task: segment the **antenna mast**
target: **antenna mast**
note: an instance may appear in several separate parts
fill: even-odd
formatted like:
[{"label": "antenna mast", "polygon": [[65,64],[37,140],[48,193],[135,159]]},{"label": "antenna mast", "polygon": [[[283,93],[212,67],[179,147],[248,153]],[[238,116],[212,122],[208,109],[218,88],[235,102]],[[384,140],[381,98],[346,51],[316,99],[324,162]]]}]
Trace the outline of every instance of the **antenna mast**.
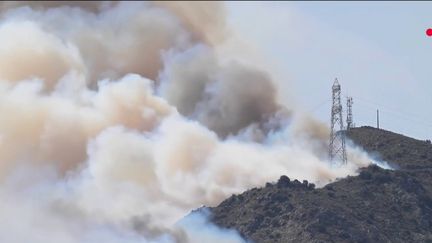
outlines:
[{"label": "antenna mast", "polygon": [[347,130],[349,130],[354,127],[355,127],[355,124],[353,122],[352,108],[353,102],[353,98],[351,97],[347,97],[347,120],[346,118],[347,126]]},{"label": "antenna mast", "polygon": [[341,91],[341,87],[336,77],[332,89],[332,98],[331,121],[331,130],[329,148],[329,157],[333,164],[337,160],[343,164],[347,164],[347,158],[345,144],[344,128],[343,126],[342,113],[341,96],[340,98]]}]

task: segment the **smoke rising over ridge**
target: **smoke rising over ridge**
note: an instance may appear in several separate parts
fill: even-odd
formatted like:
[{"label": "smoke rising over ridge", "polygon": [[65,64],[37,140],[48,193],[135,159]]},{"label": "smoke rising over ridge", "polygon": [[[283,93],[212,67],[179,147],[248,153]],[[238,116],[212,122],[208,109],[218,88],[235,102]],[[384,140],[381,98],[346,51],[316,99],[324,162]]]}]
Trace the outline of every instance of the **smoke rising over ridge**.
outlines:
[{"label": "smoke rising over ridge", "polygon": [[224,8],[220,3],[150,2],[73,2],[46,2],[18,3],[3,2],[1,6],[0,40],[0,194],[3,199],[0,203],[0,215],[11,223],[0,227],[0,242],[198,242],[207,241],[242,242],[241,238],[234,232],[222,230],[208,224],[204,215],[175,224],[191,210],[202,205],[215,205],[231,194],[275,180],[282,174],[323,185],[336,178],[355,173],[356,168],[370,163],[367,155],[354,149],[349,152],[350,162],[346,167],[331,169],[326,160],[327,127],[306,116],[283,106],[277,100],[277,87],[268,72],[217,54],[218,46],[229,38],[230,29],[226,25]]}]

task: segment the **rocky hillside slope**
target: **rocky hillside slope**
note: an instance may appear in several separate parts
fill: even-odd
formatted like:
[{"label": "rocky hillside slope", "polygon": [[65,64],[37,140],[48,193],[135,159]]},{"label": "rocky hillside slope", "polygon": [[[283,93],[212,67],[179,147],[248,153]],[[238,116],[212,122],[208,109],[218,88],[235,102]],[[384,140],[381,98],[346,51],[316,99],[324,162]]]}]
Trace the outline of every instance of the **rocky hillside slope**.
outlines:
[{"label": "rocky hillside slope", "polygon": [[371,154],[376,156],[384,160],[392,163],[401,169],[409,169],[432,168],[432,144],[428,141],[418,140],[385,130],[368,127],[362,127],[356,128],[350,130],[347,135],[354,143],[362,147]]},{"label": "rocky hillside slope", "polygon": [[376,166],[371,166],[362,170],[359,176],[345,178],[316,190],[313,185],[306,182],[292,181],[286,176],[282,176],[277,183],[269,183],[261,188],[255,188],[238,195],[233,195],[218,206],[210,209],[212,213],[212,221],[223,227],[235,229],[246,239],[255,242],[432,242],[432,146],[429,142],[417,140],[387,131],[369,127],[353,128],[348,134],[352,141],[377,156],[398,166],[398,170],[391,171],[382,169]]}]

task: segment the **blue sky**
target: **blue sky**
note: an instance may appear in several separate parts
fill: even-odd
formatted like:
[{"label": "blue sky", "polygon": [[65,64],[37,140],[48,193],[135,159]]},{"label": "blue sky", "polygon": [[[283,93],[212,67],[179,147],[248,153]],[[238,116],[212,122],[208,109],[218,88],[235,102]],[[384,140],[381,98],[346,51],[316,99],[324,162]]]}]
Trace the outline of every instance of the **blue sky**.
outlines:
[{"label": "blue sky", "polygon": [[421,139],[432,139],[432,38],[425,35],[426,28],[432,28],[432,2],[227,2],[229,22],[241,37],[248,40],[271,67],[271,73],[280,87],[281,100],[288,105],[300,106],[304,111],[309,111],[319,120],[329,123],[331,86],[336,76],[342,85],[345,106],[345,95],[353,96],[354,102],[353,109],[355,125],[375,125],[376,108],[380,109],[380,124],[382,128]]}]

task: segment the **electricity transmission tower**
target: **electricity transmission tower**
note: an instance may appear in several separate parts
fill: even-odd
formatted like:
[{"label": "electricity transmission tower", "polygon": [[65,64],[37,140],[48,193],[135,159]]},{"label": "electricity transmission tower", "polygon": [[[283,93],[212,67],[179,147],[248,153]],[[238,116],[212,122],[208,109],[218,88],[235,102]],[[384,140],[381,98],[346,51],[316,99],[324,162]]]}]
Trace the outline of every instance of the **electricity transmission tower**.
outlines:
[{"label": "electricity transmission tower", "polygon": [[336,77],[332,89],[332,98],[331,121],[331,130],[329,148],[329,157],[332,162],[339,161],[343,164],[347,164],[347,158],[345,144],[345,140],[343,123],[342,116],[341,93],[341,87]]},{"label": "electricity transmission tower", "polygon": [[353,101],[352,97],[347,97],[347,117],[346,121],[347,123],[347,130],[349,130],[354,127],[355,127],[355,123],[354,125],[353,120],[352,109]]}]

